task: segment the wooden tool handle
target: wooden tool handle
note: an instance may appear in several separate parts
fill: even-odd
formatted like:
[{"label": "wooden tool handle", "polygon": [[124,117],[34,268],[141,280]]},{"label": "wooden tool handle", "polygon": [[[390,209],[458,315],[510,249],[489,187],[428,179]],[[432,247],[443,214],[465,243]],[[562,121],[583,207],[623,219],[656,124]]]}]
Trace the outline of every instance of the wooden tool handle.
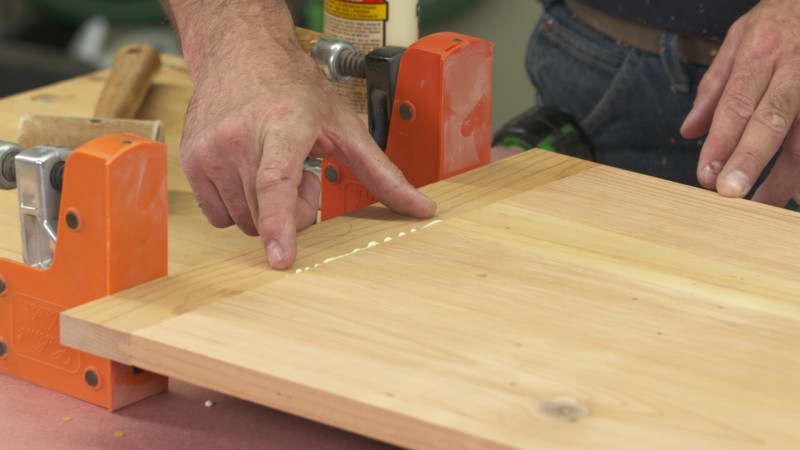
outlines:
[{"label": "wooden tool handle", "polygon": [[150,86],[152,78],[160,66],[160,57],[158,53],[153,47],[143,44],[130,44],[121,48],[117,53],[108,79],[100,95],[95,111],[95,117],[102,118],[133,118],[139,109]]},{"label": "wooden tool handle", "polygon": [[[149,88],[153,76],[160,67],[160,58],[158,52],[151,46],[144,44],[129,44],[118,51],[108,79],[100,95],[95,111],[95,117],[102,118],[134,118]],[[296,33],[301,46],[306,53],[310,53],[313,46],[323,34],[302,28],[296,27]]]},{"label": "wooden tool handle", "polygon": [[323,34],[310,30],[298,27],[295,27],[296,34],[301,46],[305,53],[310,53],[314,45],[318,40],[324,36]]}]

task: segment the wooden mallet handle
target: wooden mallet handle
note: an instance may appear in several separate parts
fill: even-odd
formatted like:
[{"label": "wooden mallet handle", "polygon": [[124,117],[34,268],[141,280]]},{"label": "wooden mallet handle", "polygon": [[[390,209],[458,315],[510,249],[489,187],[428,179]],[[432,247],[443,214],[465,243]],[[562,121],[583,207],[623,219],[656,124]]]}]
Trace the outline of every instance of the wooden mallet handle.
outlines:
[{"label": "wooden mallet handle", "polygon": [[153,75],[157,72],[160,66],[160,58],[158,52],[152,47],[148,45],[135,43],[124,46],[117,53],[108,79],[100,95],[95,111],[95,118],[133,118],[137,113],[149,89]]},{"label": "wooden mallet handle", "polygon": [[[144,99],[150,86],[153,75],[157,72],[160,66],[160,58],[158,52],[152,47],[148,45],[135,43],[122,47],[117,53],[108,79],[101,93],[96,107],[94,116],[98,118],[134,118]],[[307,54],[323,34],[297,27],[295,32],[302,47]]]},{"label": "wooden mallet handle", "polygon": [[320,38],[324,37],[324,35],[320,33],[310,30],[299,27],[295,27],[295,32],[301,47],[305,53],[309,54],[314,45]]}]

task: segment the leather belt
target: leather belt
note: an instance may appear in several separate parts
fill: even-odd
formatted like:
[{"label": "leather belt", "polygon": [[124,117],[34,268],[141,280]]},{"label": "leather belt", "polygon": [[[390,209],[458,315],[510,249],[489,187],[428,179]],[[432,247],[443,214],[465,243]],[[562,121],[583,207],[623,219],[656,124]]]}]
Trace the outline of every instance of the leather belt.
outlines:
[{"label": "leather belt", "polygon": [[[659,55],[661,51],[661,36],[665,30],[658,28],[639,24],[632,21],[610,15],[584,5],[573,0],[564,0],[565,5],[573,13],[574,17],[599,33],[605,35],[619,44],[634,48],[644,52]],[[677,52],[680,60],[688,63],[705,66],[709,66],[718,52],[721,42],[720,40],[686,35],[678,35],[677,42]]]}]

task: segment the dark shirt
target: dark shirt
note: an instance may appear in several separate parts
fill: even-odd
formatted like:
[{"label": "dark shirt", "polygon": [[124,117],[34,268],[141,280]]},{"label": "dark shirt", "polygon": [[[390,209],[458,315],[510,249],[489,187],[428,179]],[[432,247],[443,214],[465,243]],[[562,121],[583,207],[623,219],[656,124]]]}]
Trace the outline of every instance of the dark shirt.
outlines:
[{"label": "dark shirt", "polygon": [[618,17],[681,34],[719,38],[722,39],[733,22],[744,14],[757,4],[759,0],[575,0],[590,7]]}]

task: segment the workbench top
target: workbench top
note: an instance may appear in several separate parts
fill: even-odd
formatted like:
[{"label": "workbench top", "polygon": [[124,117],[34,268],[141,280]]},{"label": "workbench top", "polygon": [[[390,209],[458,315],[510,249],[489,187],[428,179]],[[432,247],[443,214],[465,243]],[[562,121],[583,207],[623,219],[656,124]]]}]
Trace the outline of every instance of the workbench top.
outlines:
[{"label": "workbench top", "polygon": [[[400,217],[377,205],[311,227],[298,234],[298,259],[291,271],[270,271],[257,244],[195,265],[175,262],[171,275],[64,312],[61,324],[64,344],[192,383],[219,394],[264,405],[396,445],[415,448],[800,448],[800,381],[800,299],[800,214],[537,150],[533,150],[422,188],[440,207],[432,221]],[[330,438],[333,446],[383,445],[345,434]],[[126,436],[132,444],[149,442],[146,429],[141,436]],[[171,180],[170,195],[187,187]]]}]

